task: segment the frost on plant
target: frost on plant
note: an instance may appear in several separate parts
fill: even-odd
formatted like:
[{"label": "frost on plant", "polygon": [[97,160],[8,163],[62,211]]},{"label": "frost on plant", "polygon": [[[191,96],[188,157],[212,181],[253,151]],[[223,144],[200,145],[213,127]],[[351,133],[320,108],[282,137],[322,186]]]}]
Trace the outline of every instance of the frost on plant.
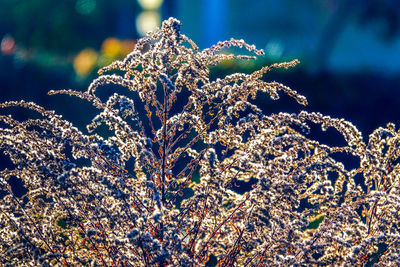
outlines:
[{"label": "frost on plant", "polygon": [[[65,94],[84,99],[100,111],[83,132],[61,117],[31,102],[7,102],[0,104],[0,108],[21,107],[36,111],[42,118],[19,121],[1,114],[0,148],[13,162],[14,168],[2,170],[0,174],[1,189],[4,193],[0,203],[0,265],[129,266],[197,266],[207,264],[213,266],[300,266],[327,265],[360,266],[368,262],[378,266],[399,265],[400,175],[399,155],[400,135],[393,124],[374,130],[366,144],[359,131],[348,121],[303,111],[298,114],[281,113],[266,115],[251,101],[258,95],[279,99],[279,93],[286,94],[302,105],[307,105],[306,97],[279,83],[265,81],[264,74],[276,68],[288,68],[297,64],[296,60],[264,67],[250,74],[237,73],[210,81],[209,68],[227,59],[252,60],[254,56],[219,53],[229,47],[238,47],[251,52],[256,57],[264,53],[241,40],[224,41],[202,51],[180,31],[180,21],[171,18],[163,22],[161,29],[139,40],[135,48],[124,60],[115,62],[99,71],[100,76],[92,82],[86,92],[69,90],[51,91],[50,94]],[[308,133],[310,123],[320,125],[322,129],[333,128],[343,136],[346,146],[332,147],[311,139]],[[359,167],[347,170],[343,163],[334,159],[342,153],[359,159]],[[9,180],[22,179],[28,192],[21,197],[14,194]],[[109,88],[105,84],[113,84],[119,90],[106,99],[96,94]],[[114,133],[109,137],[100,134],[98,126],[106,126]],[[76,164],[84,158],[88,164]]]}]

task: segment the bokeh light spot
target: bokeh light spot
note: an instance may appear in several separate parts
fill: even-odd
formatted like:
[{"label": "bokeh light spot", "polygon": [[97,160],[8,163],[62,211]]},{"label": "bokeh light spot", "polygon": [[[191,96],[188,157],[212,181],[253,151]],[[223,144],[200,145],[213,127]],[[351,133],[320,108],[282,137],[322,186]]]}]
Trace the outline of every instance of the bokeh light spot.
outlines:
[{"label": "bokeh light spot", "polygon": [[136,27],[137,31],[141,36],[145,36],[147,32],[155,30],[156,28],[160,26],[161,20],[160,15],[158,12],[154,11],[144,11],[140,13],[136,19]]},{"label": "bokeh light spot", "polygon": [[139,5],[144,9],[151,10],[155,10],[159,8],[162,5],[163,1],[164,0],[138,0]]},{"label": "bokeh light spot", "polygon": [[122,50],[123,50],[121,42],[118,39],[114,38],[107,38],[103,43],[101,48],[101,52],[106,56],[114,58],[122,54]]},{"label": "bokeh light spot", "polygon": [[273,60],[279,59],[283,54],[284,50],[283,44],[279,41],[277,40],[273,40],[269,42],[268,43],[265,48],[266,56]]},{"label": "bokeh light spot", "polygon": [[95,50],[94,50],[90,48],[87,48],[83,50],[75,57],[73,64],[76,73],[81,76],[85,76],[90,73],[94,66],[97,60],[98,56]]},{"label": "bokeh light spot", "polygon": [[92,13],[96,7],[97,3],[96,4],[96,0],[77,0],[75,7],[76,11],[81,14],[86,15]]},{"label": "bokeh light spot", "polygon": [[124,40],[126,41],[122,41],[122,53],[124,56],[132,52],[136,44],[136,41],[134,40]]},{"label": "bokeh light spot", "polygon": [[14,53],[15,52],[16,44],[14,39],[11,35],[7,34],[3,37],[3,38],[0,45],[2,54],[5,55],[10,55]]}]

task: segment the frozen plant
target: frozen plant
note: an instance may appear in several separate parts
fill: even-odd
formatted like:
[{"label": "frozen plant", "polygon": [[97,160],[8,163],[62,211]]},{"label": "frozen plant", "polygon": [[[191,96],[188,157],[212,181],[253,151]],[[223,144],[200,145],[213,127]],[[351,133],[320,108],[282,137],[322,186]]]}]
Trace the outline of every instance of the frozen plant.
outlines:
[{"label": "frozen plant", "polygon": [[[87,127],[88,135],[58,115],[30,102],[7,102],[0,104],[0,108],[21,107],[36,111],[42,118],[22,121],[1,115],[0,148],[16,167],[0,171],[0,188],[4,193],[0,203],[0,261],[2,266],[83,266],[200,266],[206,264],[210,266],[361,266],[367,263],[379,266],[400,266],[399,245],[400,203],[400,135],[393,124],[374,130],[366,143],[354,125],[347,121],[304,111],[297,114],[282,113],[265,115],[253,100],[259,95],[278,99],[280,91],[303,105],[307,104],[306,98],[280,83],[265,81],[264,74],[275,68],[287,68],[298,64],[296,60],[264,67],[250,74],[237,73],[210,81],[209,68],[229,59],[252,60],[253,56],[225,54],[227,47],[238,47],[250,51],[256,57],[264,53],[241,40],[230,39],[201,51],[190,39],[180,32],[181,26],[178,20],[171,18],[163,22],[160,29],[139,40],[135,48],[124,60],[115,62],[99,71],[100,76],[92,82],[86,92],[69,90],[51,91],[50,94],[65,94],[85,99],[100,111]],[[328,146],[308,137],[309,123],[318,124],[325,130],[330,126],[342,135],[346,145],[341,147]],[[347,170],[343,163],[335,160],[337,154],[346,154],[359,159],[359,167]],[[22,196],[17,196],[10,185],[14,179],[21,179],[28,192]],[[106,84],[122,89],[104,100],[96,93],[107,88]],[[109,137],[101,136],[98,127],[106,125],[113,134]]]}]

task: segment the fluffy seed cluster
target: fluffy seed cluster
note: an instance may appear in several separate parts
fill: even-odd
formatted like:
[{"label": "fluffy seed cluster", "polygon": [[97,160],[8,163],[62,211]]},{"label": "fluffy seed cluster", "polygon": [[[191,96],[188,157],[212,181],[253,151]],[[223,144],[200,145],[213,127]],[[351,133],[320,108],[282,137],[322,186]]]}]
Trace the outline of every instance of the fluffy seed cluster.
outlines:
[{"label": "fluffy seed cluster", "polygon": [[[180,31],[181,27],[179,20],[171,18],[163,22],[160,29],[139,40],[135,48],[124,60],[115,62],[99,71],[100,76],[92,82],[86,92],[69,90],[53,91],[49,94],[65,94],[85,99],[100,111],[84,133],[58,115],[30,102],[7,102],[0,104],[0,108],[21,107],[36,111],[40,118],[20,121],[1,114],[0,148],[11,160],[15,168],[0,170],[0,188],[3,196],[0,201],[0,266],[87,266],[200,266],[206,264],[210,266],[361,266],[368,263],[378,266],[400,266],[400,164],[400,133],[393,124],[374,130],[366,143],[357,128],[347,121],[305,111],[295,114],[282,113],[266,115],[253,102],[257,95],[267,95],[278,100],[280,92],[286,94],[302,105],[307,105],[306,97],[279,83],[265,81],[264,74],[275,68],[287,68],[296,65],[297,61],[274,64],[249,74],[237,73],[210,81],[209,68],[229,59],[249,60],[264,53],[241,40],[224,41],[202,51]],[[310,123],[320,125],[322,129],[332,128],[342,135],[344,146],[338,147],[329,146],[309,138]],[[346,156],[359,160],[359,165],[352,169],[346,168],[345,163],[338,160]],[[10,184],[19,179],[23,181],[26,191],[21,197]],[[103,98],[97,92],[109,88],[108,83],[122,90]],[[243,55],[226,54],[228,47],[237,47],[250,51]],[[99,127],[107,126],[112,133],[109,137],[102,136]]]}]

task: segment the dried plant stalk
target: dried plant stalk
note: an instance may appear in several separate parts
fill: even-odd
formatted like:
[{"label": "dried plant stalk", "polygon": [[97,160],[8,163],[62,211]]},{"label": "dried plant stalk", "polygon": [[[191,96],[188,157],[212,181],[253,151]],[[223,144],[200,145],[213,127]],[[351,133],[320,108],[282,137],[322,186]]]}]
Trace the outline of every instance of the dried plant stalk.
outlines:
[{"label": "dried plant stalk", "polygon": [[[234,46],[250,51],[257,57],[264,52],[240,40],[225,41],[202,51],[187,37],[180,32],[180,21],[170,17],[157,31],[138,41],[136,47],[124,60],[115,62],[99,71],[100,76],[92,82],[85,93],[69,90],[51,91],[50,94],[65,94],[85,99],[101,111],[87,128],[89,135],[81,131],[60,116],[31,102],[4,102],[0,108],[23,107],[38,112],[42,118],[20,122],[9,116],[0,116],[4,128],[0,128],[0,148],[11,160],[16,168],[1,170],[0,185],[4,193],[0,205],[0,263],[6,266],[90,265],[96,266],[198,266],[203,264],[222,266],[315,266],[320,265],[359,266],[368,262],[380,266],[399,265],[400,175],[399,155],[400,136],[393,123],[378,129],[369,136],[369,142],[365,143],[359,131],[348,121],[303,111],[298,114],[283,113],[266,115],[252,101],[260,92],[278,100],[280,90],[302,105],[307,105],[306,97],[277,82],[265,82],[263,75],[274,68],[290,68],[299,61],[273,64],[250,74],[237,73],[211,81],[208,68],[228,59],[252,59],[253,56],[222,54],[221,50]],[[323,130],[332,127],[343,135],[346,146],[333,147],[308,138],[309,122],[321,125]],[[114,93],[104,101],[97,94],[108,83],[129,89],[126,94]],[[334,158],[336,154],[348,154],[360,160],[359,168],[349,169]],[[16,178],[22,179],[27,190],[24,196],[16,195],[9,183]],[[96,131],[99,125],[106,125],[114,134],[104,138]],[[77,159],[86,159],[88,164],[77,164]],[[364,177],[364,182],[356,182],[356,176]]]}]

